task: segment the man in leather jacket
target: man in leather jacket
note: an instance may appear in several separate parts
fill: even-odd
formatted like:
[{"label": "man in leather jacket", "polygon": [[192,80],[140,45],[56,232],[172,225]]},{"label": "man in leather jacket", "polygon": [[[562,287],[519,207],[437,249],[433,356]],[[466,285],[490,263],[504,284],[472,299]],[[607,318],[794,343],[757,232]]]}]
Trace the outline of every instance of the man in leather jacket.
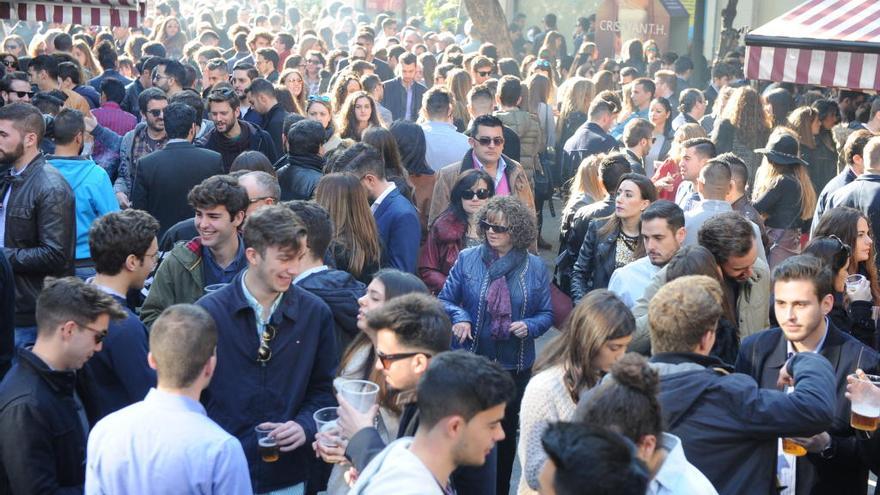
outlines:
[{"label": "man in leather jacket", "polygon": [[16,331],[15,342],[18,347],[35,343],[35,303],[46,276],[73,275],[76,231],[74,197],[71,187],[60,173],[46,161],[39,149],[45,130],[44,118],[34,106],[24,103],[17,103],[0,108],[0,197],[2,201],[0,220],[0,245],[13,270],[16,288],[15,319]]},{"label": "man in leather jacket", "polygon": [[281,188],[281,201],[312,199],[317,184],[323,174],[324,161],[322,148],[326,138],[323,127],[320,123],[309,120],[303,120],[293,124],[287,133],[288,153],[285,164],[278,172],[278,178]]}]

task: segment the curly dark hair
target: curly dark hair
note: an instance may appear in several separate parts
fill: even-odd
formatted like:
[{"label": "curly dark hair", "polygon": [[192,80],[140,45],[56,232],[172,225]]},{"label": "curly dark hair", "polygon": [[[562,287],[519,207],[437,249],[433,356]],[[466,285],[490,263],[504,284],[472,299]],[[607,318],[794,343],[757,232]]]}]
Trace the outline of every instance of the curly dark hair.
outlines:
[{"label": "curly dark hair", "polygon": [[535,213],[518,199],[511,196],[495,196],[479,211],[478,216],[480,222],[479,233],[482,239],[486,241],[486,229],[482,226],[483,222],[497,223],[502,220],[507,222],[512,243],[514,248],[525,250],[529,248],[538,236]]},{"label": "curly dark hair", "polygon": [[229,175],[217,175],[208,178],[190,190],[187,197],[188,203],[194,208],[212,208],[222,204],[227,210],[232,220],[239,212],[244,212],[249,204],[249,198],[245,189],[238,183],[237,179]]},{"label": "curly dark hair", "polygon": [[160,226],[158,221],[147,212],[135,209],[127,209],[121,211],[109,213],[97,219],[89,229],[89,248],[97,273],[111,276],[120,273],[127,257],[132,254],[143,262],[147,251],[156,237]]}]

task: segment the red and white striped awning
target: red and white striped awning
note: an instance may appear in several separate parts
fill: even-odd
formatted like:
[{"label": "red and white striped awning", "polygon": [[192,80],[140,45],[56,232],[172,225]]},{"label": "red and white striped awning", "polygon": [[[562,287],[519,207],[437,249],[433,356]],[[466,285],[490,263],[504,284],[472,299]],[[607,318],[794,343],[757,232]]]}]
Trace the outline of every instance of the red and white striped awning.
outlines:
[{"label": "red and white striped awning", "polygon": [[77,24],[87,26],[117,26],[136,27],[140,25],[144,17],[146,9],[146,0],[54,0],[32,1],[24,1],[0,1],[0,19],[31,21],[42,21],[66,24]]},{"label": "red and white striped awning", "polygon": [[880,91],[880,0],[810,0],[746,35],[746,78],[819,86]]}]

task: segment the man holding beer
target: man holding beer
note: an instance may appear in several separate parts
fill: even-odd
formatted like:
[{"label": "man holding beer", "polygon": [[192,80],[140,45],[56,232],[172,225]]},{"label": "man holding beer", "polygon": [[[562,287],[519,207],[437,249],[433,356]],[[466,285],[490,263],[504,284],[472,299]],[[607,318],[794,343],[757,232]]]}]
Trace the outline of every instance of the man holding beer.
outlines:
[{"label": "man holding beer", "polygon": [[89,438],[85,485],[87,493],[224,493],[235,494],[252,493],[246,458],[239,442],[207,417],[199,398],[212,379],[216,365],[217,330],[213,320],[203,308],[181,303],[167,308],[154,323],[150,335],[149,365],[158,371],[158,387],[150,390],[144,400],[108,415],[95,426]]},{"label": "man holding beer", "polygon": [[816,257],[803,255],[790,258],[776,267],[773,274],[774,310],[779,326],[762,331],[745,339],[742,343],[735,369],[751,376],[765,389],[800,387],[800,383],[784,385],[778,382],[791,382],[785,376],[780,380],[780,372],[791,358],[800,353],[815,353],[825,357],[834,369],[836,405],[833,424],[828,430],[809,437],[784,438],[779,453],[778,465],[782,494],[838,493],[867,493],[868,466],[861,460],[860,445],[850,424],[850,402],[844,398],[848,375],[860,368],[874,374],[878,368],[878,354],[837,328],[828,316],[834,305],[834,285],[832,270]]}]

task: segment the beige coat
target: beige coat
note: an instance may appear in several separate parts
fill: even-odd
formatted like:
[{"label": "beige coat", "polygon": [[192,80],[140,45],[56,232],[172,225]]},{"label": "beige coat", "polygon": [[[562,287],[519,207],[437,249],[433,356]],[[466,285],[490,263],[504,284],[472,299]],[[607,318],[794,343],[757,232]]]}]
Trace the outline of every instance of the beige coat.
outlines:
[{"label": "beige coat", "polygon": [[493,114],[500,119],[504,125],[508,127],[516,133],[520,140],[520,162],[532,182],[536,170],[541,170],[539,155],[542,151],[546,140],[541,129],[540,122],[536,116],[526,111],[518,110],[514,111],[498,111]]}]

